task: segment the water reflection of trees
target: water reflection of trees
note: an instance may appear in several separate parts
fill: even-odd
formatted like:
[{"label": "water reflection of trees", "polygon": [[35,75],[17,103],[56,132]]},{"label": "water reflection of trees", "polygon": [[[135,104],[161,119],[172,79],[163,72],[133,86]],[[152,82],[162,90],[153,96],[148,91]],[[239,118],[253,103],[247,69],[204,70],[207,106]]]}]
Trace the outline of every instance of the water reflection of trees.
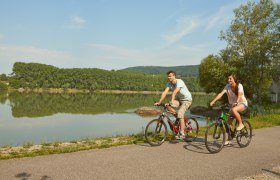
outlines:
[{"label": "water reflection of trees", "polygon": [[9,95],[12,108],[12,113],[14,117],[36,117],[47,116],[59,113],[86,114],[96,114],[110,112],[108,113],[120,112],[124,112],[128,109],[132,109],[144,105],[151,105],[153,101],[155,95],[133,94],[88,94],[84,93],[70,94],[60,94],[38,93],[17,93],[15,92]]},{"label": "water reflection of trees", "polygon": [[[123,113],[130,109],[134,109],[138,108],[142,106],[152,106],[154,101],[158,99],[160,95],[142,94],[90,94],[85,93],[69,94],[62,94],[40,93],[22,93],[14,92],[9,95],[9,98],[12,110],[12,115],[15,117],[37,117],[48,116],[59,113],[82,114],[89,114],[112,113]],[[209,96],[200,96],[196,95],[198,96],[193,96],[194,101],[192,106],[202,105],[206,105],[207,101],[209,101]]]},{"label": "water reflection of trees", "polygon": [[7,97],[7,92],[5,91],[0,91],[0,103],[3,104],[4,104],[7,98],[6,95]]}]

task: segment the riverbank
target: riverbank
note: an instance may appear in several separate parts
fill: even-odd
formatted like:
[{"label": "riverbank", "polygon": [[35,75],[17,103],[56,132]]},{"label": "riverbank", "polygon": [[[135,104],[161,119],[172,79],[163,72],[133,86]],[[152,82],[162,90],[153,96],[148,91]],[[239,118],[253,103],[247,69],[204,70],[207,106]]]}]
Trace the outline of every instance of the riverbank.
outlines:
[{"label": "riverbank", "polygon": [[[32,92],[39,93],[71,93],[95,93],[114,94],[160,94],[163,92],[161,91],[139,91],[121,90],[96,90],[92,91],[85,89],[64,88],[33,88],[35,89],[27,88],[22,88],[14,89],[10,87],[9,87],[7,91],[9,93],[13,91],[17,91],[23,93],[28,93]],[[203,92],[191,92],[192,94],[197,95],[206,95],[207,93]],[[207,94],[210,95],[215,95],[215,93],[209,93]],[[170,92],[169,92],[170,94],[172,93]]]},{"label": "riverbank", "polygon": [[[79,151],[94,149],[108,148],[111,147],[132,144],[143,144],[145,141],[143,134],[137,134],[139,135],[121,136],[109,137],[89,139],[82,139],[77,141],[61,142],[56,142],[39,144],[35,144],[27,143],[17,147],[5,146],[0,147],[0,160],[15,158],[27,157],[31,157],[45,155],[54,154],[69,153]],[[280,126],[280,113],[277,113],[280,109],[276,109],[274,114],[259,115],[248,119],[252,125],[253,129],[265,128],[266,127]],[[199,136],[203,137],[205,133],[205,127],[200,129]],[[171,136],[168,140],[171,140]]]}]

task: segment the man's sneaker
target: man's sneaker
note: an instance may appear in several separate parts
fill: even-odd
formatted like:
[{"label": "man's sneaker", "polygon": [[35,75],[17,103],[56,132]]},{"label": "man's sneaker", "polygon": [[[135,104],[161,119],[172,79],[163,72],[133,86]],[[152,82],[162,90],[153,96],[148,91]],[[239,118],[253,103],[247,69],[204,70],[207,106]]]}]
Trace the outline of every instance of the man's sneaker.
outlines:
[{"label": "man's sneaker", "polygon": [[230,141],[225,141],[224,145],[231,145],[233,143]]},{"label": "man's sneaker", "polygon": [[181,135],[179,132],[175,137],[176,140],[181,140],[185,138],[185,135]]}]

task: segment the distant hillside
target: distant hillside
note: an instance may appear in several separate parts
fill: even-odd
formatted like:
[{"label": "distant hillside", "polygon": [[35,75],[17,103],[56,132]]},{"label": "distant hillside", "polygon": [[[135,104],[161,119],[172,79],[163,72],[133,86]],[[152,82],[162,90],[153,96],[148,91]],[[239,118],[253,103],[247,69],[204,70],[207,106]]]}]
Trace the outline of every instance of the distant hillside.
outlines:
[{"label": "distant hillside", "polygon": [[168,67],[156,66],[141,66],[131,67],[123,69],[122,70],[128,71],[139,72],[147,74],[154,74],[152,75],[164,74],[164,75],[170,70],[176,71],[177,75],[185,77],[197,77],[199,73],[198,70],[199,65],[190,65],[188,66],[172,66]]},{"label": "distant hillside", "polygon": [[[115,71],[114,69],[110,71],[101,69],[93,68],[59,68],[49,65],[42,64],[36,63],[31,63],[15,62],[13,68],[13,75],[9,81],[11,87],[16,88],[32,89],[39,88],[48,89],[46,88],[51,88],[74,89],[94,91],[109,90],[136,91],[162,91],[163,86],[166,82],[166,76],[146,74],[134,71],[120,70]],[[204,90],[200,87],[196,77],[189,77],[185,76],[180,78],[188,83],[189,90],[195,92],[200,92]],[[167,69],[161,73],[165,74]],[[180,74],[180,70],[175,68]]]}]

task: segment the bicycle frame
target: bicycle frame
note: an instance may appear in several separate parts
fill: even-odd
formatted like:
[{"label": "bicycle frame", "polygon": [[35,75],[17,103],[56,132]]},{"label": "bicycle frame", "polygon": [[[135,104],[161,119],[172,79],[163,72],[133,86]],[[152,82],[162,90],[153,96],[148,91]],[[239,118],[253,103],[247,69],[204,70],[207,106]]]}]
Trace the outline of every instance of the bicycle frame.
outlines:
[{"label": "bicycle frame", "polygon": [[[241,147],[247,147],[250,143],[252,136],[252,128],[250,124],[247,120],[242,117],[242,121],[244,125],[244,128],[239,131],[237,131],[238,122],[237,120],[235,121],[233,126],[233,130],[227,122],[227,120],[229,117],[229,114],[225,112],[223,108],[221,113],[220,116],[218,116],[216,120],[210,124],[208,126],[205,133],[205,143],[207,150],[211,153],[216,153],[220,152],[223,147],[224,147],[226,139],[226,137],[225,133],[227,132],[228,136],[228,140],[230,141],[234,138],[236,138],[237,144]],[[230,117],[230,118],[237,119],[233,117]]]},{"label": "bicycle frame", "polygon": [[[219,123],[223,124],[226,130],[226,131],[231,138],[233,138],[236,134],[237,130],[236,132],[236,126],[238,123],[235,117],[231,117],[229,118],[235,119],[234,130],[233,132],[230,127],[230,126],[227,122],[227,120],[229,116],[229,114],[224,112],[225,111],[222,111],[220,117],[221,120],[223,120]],[[243,121],[243,118],[242,119]]]},{"label": "bicycle frame", "polygon": [[[165,117],[166,118],[171,131],[175,133],[176,134],[180,131],[179,120],[175,115],[173,115],[176,119],[175,121],[171,120],[168,114],[167,113],[166,107],[164,105],[164,107],[161,105],[164,109],[164,110],[160,116],[159,115],[159,120],[160,118],[163,122]],[[188,133],[188,132],[192,131],[192,127],[190,123],[187,124],[191,127],[189,129],[185,128],[184,127],[184,132]],[[188,120],[187,121],[187,116],[184,116],[184,123],[186,124]]]}]

